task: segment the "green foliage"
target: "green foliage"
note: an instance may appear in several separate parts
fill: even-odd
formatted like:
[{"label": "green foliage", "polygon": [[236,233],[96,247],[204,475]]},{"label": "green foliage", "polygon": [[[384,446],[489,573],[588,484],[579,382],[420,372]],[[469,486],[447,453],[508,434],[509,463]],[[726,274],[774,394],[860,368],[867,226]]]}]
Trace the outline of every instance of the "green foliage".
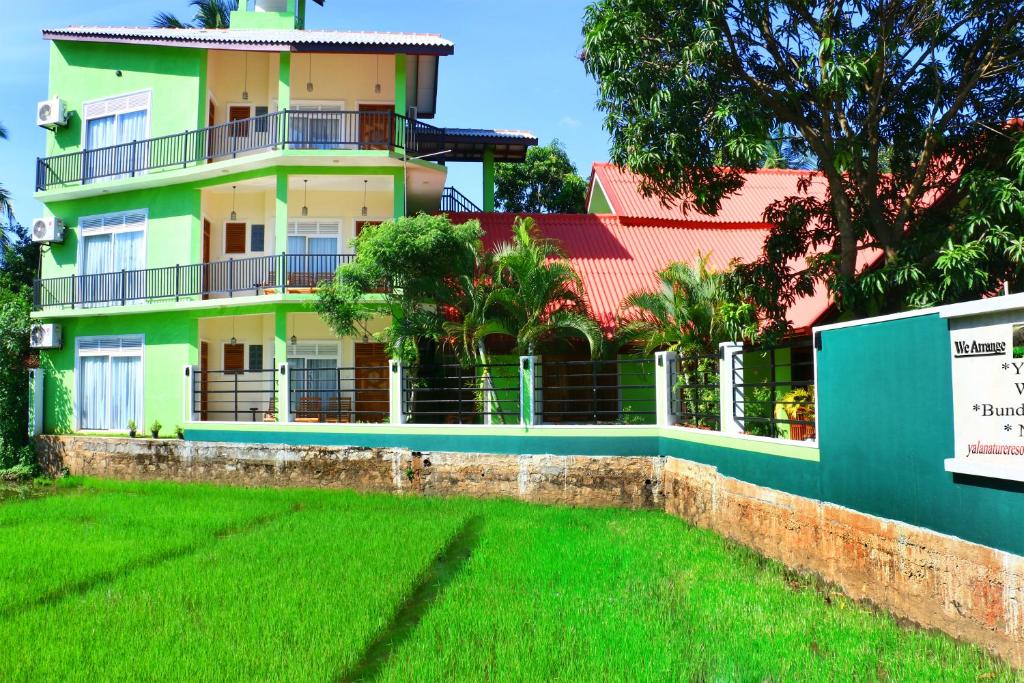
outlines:
[{"label": "green foliage", "polygon": [[[778,157],[781,144],[795,157],[813,160],[825,193],[801,191],[767,211],[766,219],[777,225],[757,263],[740,271],[742,299],[756,306],[775,335],[786,329],[785,308],[820,283],[830,288],[843,309],[853,315],[894,310],[943,297],[973,296],[996,278],[984,275],[991,260],[998,264],[1019,244],[1016,233],[983,245],[959,228],[948,234],[950,203],[932,201],[975,164],[980,152],[1019,111],[1024,75],[1024,13],[1008,0],[938,4],[923,0],[867,1],[852,11],[837,3],[728,0],[679,4],[668,0],[599,0],[586,9],[584,66],[599,82],[599,101],[612,142],[611,160],[644,176],[642,191],[707,212],[716,212],[722,198],[742,188],[742,173]],[[866,248],[880,249],[886,256],[885,274],[862,281],[855,278]],[[988,183],[982,197],[1012,202],[1008,186]],[[994,207],[979,200],[983,217],[999,216]],[[978,237],[985,226],[975,220],[972,228]],[[940,238],[941,262],[931,243]]]},{"label": "green foliage", "polygon": [[137,430],[137,424],[133,419],[129,419],[127,426],[128,431],[130,437],[135,437]]},{"label": "green foliage", "polygon": [[556,138],[549,145],[532,147],[527,151],[525,163],[500,163],[495,166],[495,199],[498,207],[503,211],[519,213],[585,213],[586,181],[580,176],[561,143]]},{"label": "green foliage", "polygon": [[150,432],[153,437],[157,438],[163,426],[157,419],[150,425]]},{"label": "green foliage", "polygon": [[605,339],[599,324],[590,316],[581,280],[557,243],[541,236],[532,218],[520,218],[513,224],[513,241],[498,246],[494,253],[496,289],[492,299],[505,313],[506,324],[517,339],[517,351],[533,355],[543,342],[571,337],[581,337],[587,341],[592,355],[597,356],[605,352]]},{"label": "green foliage", "polygon": [[618,337],[624,343],[630,343],[640,346],[646,354],[661,350],[675,351],[683,355],[715,353],[720,342],[742,339],[756,324],[750,307],[742,308],[730,301],[726,283],[728,276],[726,272],[712,270],[708,265],[709,257],[700,254],[695,267],[683,262],[672,263],[658,273],[661,288],[657,291],[641,290],[630,293],[622,302],[618,327]]},{"label": "green foliage", "polygon": [[9,238],[0,252],[0,333],[0,472],[15,467],[34,467],[35,460],[28,439],[28,372],[30,355],[29,338],[31,303],[31,282],[39,247],[32,244],[25,229],[19,226],[12,226],[7,229]]},{"label": "green foliage", "polygon": [[238,9],[239,0],[191,0],[189,5],[196,8],[194,20],[191,24],[180,20],[173,14],[166,12],[160,12],[153,18],[153,26],[160,28],[191,28],[222,29],[230,27],[230,12]]},{"label": "green foliage", "polygon": [[[365,228],[355,240],[356,260],[340,267],[334,282],[318,289],[317,311],[340,337],[365,333],[365,323],[383,310],[392,314],[390,325],[380,337],[392,356],[411,363],[416,360],[418,339],[438,339],[443,335],[444,311],[457,297],[456,283],[473,272],[480,250],[481,228],[476,220],[456,225],[445,216],[420,214],[412,217],[403,217]],[[376,308],[366,304],[370,295],[382,298],[385,304]]]}]

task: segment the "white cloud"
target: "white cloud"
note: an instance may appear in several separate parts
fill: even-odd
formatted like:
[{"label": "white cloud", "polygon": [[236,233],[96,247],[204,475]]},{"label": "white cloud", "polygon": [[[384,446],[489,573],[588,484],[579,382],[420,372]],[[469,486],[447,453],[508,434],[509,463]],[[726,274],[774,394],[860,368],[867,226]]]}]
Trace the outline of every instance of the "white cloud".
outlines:
[{"label": "white cloud", "polygon": [[580,125],[580,121],[568,115],[564,115],[559,121],[559,124],[566,127],[575,128]]}]

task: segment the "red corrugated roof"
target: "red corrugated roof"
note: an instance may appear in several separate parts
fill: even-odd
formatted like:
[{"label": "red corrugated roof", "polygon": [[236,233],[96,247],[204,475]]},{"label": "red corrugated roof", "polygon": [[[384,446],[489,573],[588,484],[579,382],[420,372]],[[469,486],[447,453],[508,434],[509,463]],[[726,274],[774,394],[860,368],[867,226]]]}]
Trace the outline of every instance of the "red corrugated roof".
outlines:
[{"label": "red corrugated roof", "polygon": [[[709,255],[711,267],[724,270],[734,258],[751,261],[760,255],[768,230],[766,224],[759,227],[714,226],[705,224],[645,224],[621,220],[619,216],[583,214],[533,214],[533,218],[544,236],[560,242],[583,281],[591,311],[606,329],[612,328],[622,300],[630,293],[638,289],[658,287],[656,272],[674,261],[694,262],[699,254]],[[518,214],[496,213],[450,213],[451,219],[458,224],[473,219],[479,220],[485,232],[485,244],[489,247],[511,239],[511,227]],[[801,300],[791,309],[790,320],[795,329],[807,329],[829,308],[828,296],[823,294]]]},{"label": "red corrugated roof", "polygon": [[[720,211],[713,216],[676,204],[665,206],[658,197],[644,197],[639,190],[639,177],[625,169],[609,163],[594,163],[591,183],[599,183],[615,215],[637,218],[720,224],[734,223],[745,224],[763,224],[763,212],[772,203],[789,196],[809,195],[825,197],[826,184],[819,173],[811,171],[764,169],[744,174],[745,183],[741,189],[723,200]],[[798,186],[801,179],[809,177],[811,182],[807,192],[802,192]]]}]

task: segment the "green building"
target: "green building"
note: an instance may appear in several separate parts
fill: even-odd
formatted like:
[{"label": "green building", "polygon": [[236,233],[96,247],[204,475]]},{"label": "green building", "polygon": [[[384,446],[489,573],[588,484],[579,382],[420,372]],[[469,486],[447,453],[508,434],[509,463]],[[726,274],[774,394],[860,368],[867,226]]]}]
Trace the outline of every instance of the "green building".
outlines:
[{"label": "green building", "polygon": [[[39,124],[49,129],[45,156],[37,161],[37,196],[47,213],[33,223],[33,238],[45,244],[35,294],[33,345],[40,350],[45,379],[44,431],[126,431],[130,420],[143,432],[156,420],[168,430],[187,419],[218,421],[303,421],[305,411],[331,414],[336,421],[386,419],[388,388],[387,358],[372,337],[383,319],[358,338],[337,338],[310,308],[317,285],[353,256],[352,241],[364,225],[418,212],[480,210],[454,189],[445,187],[447,161],[483,163],[484,211],[493,211],[493,163],[522,160],[536,137],[519,131],[434,126],[439,62],[454,52],[454,44],[438,35],[370,32],[305,30],[306,0],[250,0],[232,14],[230,30],[74,27],[43,31],[52,44],[48,102],[39,103]],[[287,405],[278,370],[284,364],[309,405]],[[338,387],[361,387],[348,399]]]}]

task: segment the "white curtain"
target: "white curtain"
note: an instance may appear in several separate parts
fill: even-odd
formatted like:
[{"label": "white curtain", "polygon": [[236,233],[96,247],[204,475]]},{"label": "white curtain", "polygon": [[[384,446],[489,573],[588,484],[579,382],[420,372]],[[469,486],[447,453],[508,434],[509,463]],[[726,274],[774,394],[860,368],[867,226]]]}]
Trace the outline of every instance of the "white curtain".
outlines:
[{"label": "white curtain", "polygon": [[111,282],[111,276],[104,276],[103,273],[110,273],[113,261],[113,234],[108,234],[84,236],[82,273],[83,277],[81,282],[82,298],[83,303],[103,302],[114,297],[115,293],[110,286]]},{"label": "white curtain", "polygon": [[308,253],[314,255],[335,255],[339,253],[338,246],[338,238],[334,237],[311,237],[308,241]]},{"label": "white curtain", "polygon": [[80,364],[79,393],[80,429],[108,429],[108,401],[109,389],[107,385],[107,365],[110,359],[105,356],[88,357],[81,357]]},{"label": "white curtain", "polygon": [[[117,130],[116,116],[106,116],[88,120],[86,126],[86,150],[95,150],[116,144],[117,140],[116,128]],[[90,179],[110,173],[113,160],[109,153],[104,152],[85,153],[84,177],[87,183]]]},{"label": "white curtain", "polygon": [[[118,274],[121,270],[130,271],[141,271],[144,267],[145,260],[143,251],[144,235],[143,231],[116,233],[114,242],[112,271]],[[145,272],[130,272],[125,275],[124,281],[127,291],[123,293],[124,298],[128,300],[136,300],[145,298]],[[118,276],[119,289],[121,280]],[[118,296],[123,295],[118,290]]]},{"label": "white curtain", "polygon": [[113,357],[111,361],[111,384],[110,391],[111,397],[109,429],[118,430],[126,430],[129,419],[138,422],[141,411],[141,357]]},{"label": "white curtain", "polygon": [[[118,115],[118,144],[145,141],[148,115],[147,111],[143,110]],[[121,149],[121,158],[118,170],[122,170],[126,176],[129,171],[134,170],[138,171],[143,169],[147,166],[148,148],[146,144],[129,145]]]}]

